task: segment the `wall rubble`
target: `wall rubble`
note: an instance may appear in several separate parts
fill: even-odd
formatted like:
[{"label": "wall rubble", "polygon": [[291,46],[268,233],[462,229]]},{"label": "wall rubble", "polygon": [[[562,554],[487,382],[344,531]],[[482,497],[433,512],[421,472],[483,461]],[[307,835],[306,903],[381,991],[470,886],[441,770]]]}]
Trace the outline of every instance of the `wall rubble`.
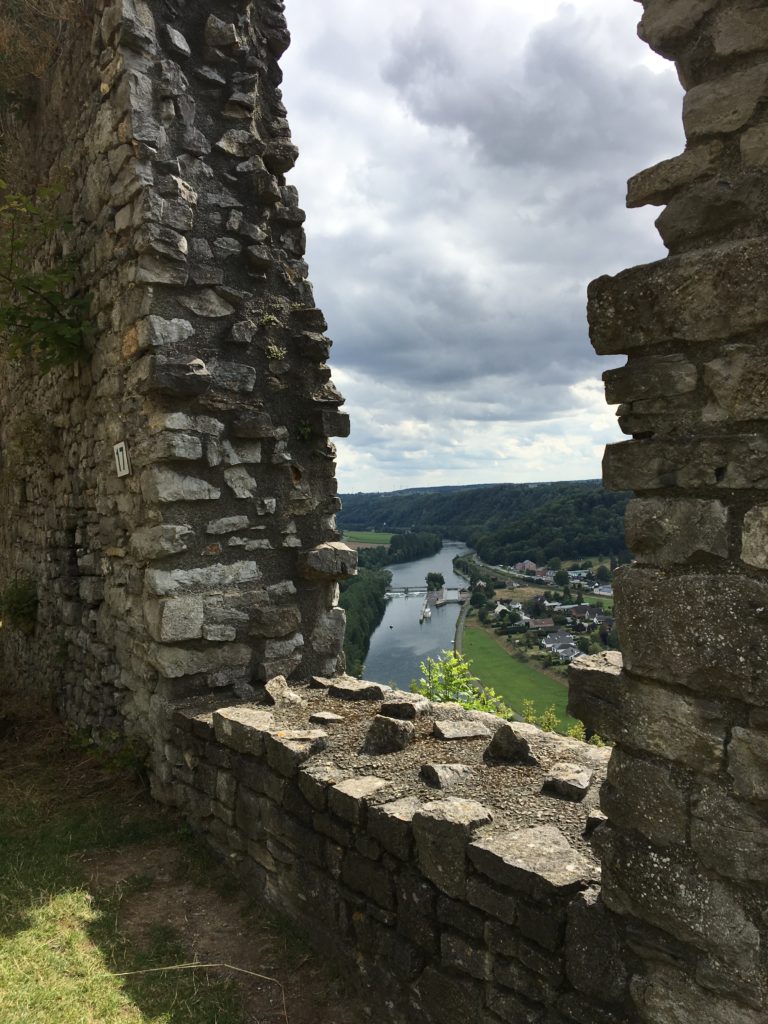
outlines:
[{"label": "wall rubble", "polygon": [[624,658],[581,659],[572,670],[570,712],[616,743],[601,803],[610,821],[600,834],[604,905],[625,918],[639,966],[629,985],[641,1020],[650,1024],[704,1019],[715,1024],[757,1024],[768,1015],[768,871],[768,685],[766,615],[768,593],[766,459],[768,316],[765,257],[768,198],[768,27],[764,5],[750,0],[645,0],[640,33],[656,51],[675,61],[686,94],[682,113],[688,146],[683,154],[635,176],[629,183],[628,205],[664,205],[656,225],[670,254],[665,260],[594,281],[588,294],[592,342],[599,354],[628,353],[627,366],[605,373],[608,400],[618,404],[619,426],[633,439],[607,448],[604,464],[605,486],[636,491],[627,516],[628,543],[638,561],[617,573],[615,609]]}]

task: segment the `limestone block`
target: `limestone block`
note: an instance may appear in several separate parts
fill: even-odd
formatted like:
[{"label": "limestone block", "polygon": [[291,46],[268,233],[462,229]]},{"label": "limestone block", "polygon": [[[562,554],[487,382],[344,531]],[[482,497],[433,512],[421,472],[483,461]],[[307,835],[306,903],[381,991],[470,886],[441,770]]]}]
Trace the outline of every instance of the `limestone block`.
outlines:
[{"label": "limestone block", "polygon": [[144,471],[141,476],[141,490],[146,501],[166,503],[184,501],[205,501],[218,499],[221,495],[221,491],[204,480],[182,474],[164,467],[152,466]]},{"label": "limestone block", "polygon": [[[188,321],[179,318],[170,320],[152,315],[137,322],[128,332],[128,337],[135,335],[135,343],[130,347],[140,352],[148,350],[163,351],[168,351],[180,346],[194,334],[194,329]],[[124,350],[127,343],[127,340],[124,344]]]},{"label": "limestone block", "polygon": [[768,240],[756,239],[743,242],[724,243],[709,249],[626,270],[616,276],[599,278],[590,284],[588,313],[592,343],[598,354],[619,354],[673,339],[685,342],[716,341],[755,329],[768,323]]},{"label": "limestone block", "polygon": [[617,747],[613,752],[608,769],[607,784],[601,789],[601,806],[613,823],[623,829],[636,830],[659,846],[685,843],[687,834],[688,800],[685,788],[675,779],[671,764],[641,759]]},{"label": "limestone block", "polygon": [[734,726],[728,746],[728,771],[733,781],[736,792],[747,799],[768,801],[768,733]]},{"label": "limestone block", "polygon": [[450,719],[435,721],[433,728],[433,732],[436,738],[444,740],[486,739],[491,736],[490,730],[483,724],[468,718],[464,721]]},{"label": "limestone block", "polygon": [[566,972],[568,979],[577,990],[601,1002],[616,1003],[621,1001],[626,994],[628,981],[627,954],[618,919],[605,908],[598,889],[591,889],[576,895],[568,907],[565,949],[566,961]]},{"label": "limestone block", "polygon": [[662,205],[669,201],[674,193],[698,180],[714,173],[718,166],[723,149],[722,143],[718,141],[693,146],[678,156],[664,161],[633,176],[628,182],[627,205],[630,209],[648,205]]},{"label": "limestone block", "polygon": [[715,51],[718,55],[727,57],[746,54],[761,50],[768,50],[768,12],[758,0],[749,0],[741,5],[730,5],[719,12],[714,20],[712,36]]},{"label": "limestone block", "polygon": [[583,800],[587,794],[594,778],[594,771],[582,765],[566,762],[556,762],[549,771],[543,785],[543,791],[553,793],[565,799],[577,802]]},{"label": "limestone block", "polygon": [[440,801],[426,803],[413,814],[413,830],[419,863],[422,871],[440,890],[453,897],[462,897],[466,889],[466,848],[473,834],[481,825],[489,823],[492,819],[491,813],[479,803],[455,797],[450,797]]},{"label": "limestone block", "polygon": [[357,560],[357,553],[341,542],[327,542],[301,554],[299,558],[299,571],[304,578],[327,581],[335,581],[349,578],[356,574]]},{"label": "limestone block", "polygon": [[405,797],[385,804],[373,806],[368,809],[368,833],[375,839],[390,853],[402,860],[407,860],[410,854],[412,831],[412,823],[414,815],[421,805],[416,797]]},{"label": "limestone block", "polygon": [[360,826],[364,825],[367,800],[371,797],[378,794],[389,786],[389,781],[373,776],[362,776],[341,781],[328,790],[328,807],[334,814],[353,825]]},{"label": "limestone block", "polygon": [[768,583],[730,574],[716,575],[700,573],[676,577],[649,568],[631,567],[617,573],[614,582],[616,616],[620,625],[625,670],[647,678],[660,680],[729,699],[740,699],[759,706],[768,706]]},{"label": "limestone block", "polygon": [[250,519],[246,516],[230,516],[210,521],[206,526],[206,533],[210,535],[220,535],[248,529],[250,525]]},{"label": "limestone block", "polygon": [[703,378],[709,389],[709,399],[702,413],[703,421],[708,422],[760,420],[764,418],[766,403],[768,399],[768,359],[761,351],[745,345],[724,346],[718,356],[703,365]]},{"label": "limestone block", "polygon": [[225,22],[211,14],[207,20],[205,28],[205,41],[208,46],[215,48],[221,47],[225,49],[239,44],[239,37],[236,26],[230,22]]},{"label": "limestone block", "polygon": [[130,544],[131,554],[140,561],[150,561],[180,553],[188,549],[189,542],[194,538],[194,532],[191,526],[165,524],[159,526],[139,528],[131,535]]},{"label": "limestone block", "polygon": [[250,633],[255,636],[274,637],[284,637],[298,630],[302,622],[300,609],[294,605],[288,606],[266,606],[253,609]]},{"label": "limestone block", "polygon": [[644,12],[638,28],[638,35],[660,54],[672,58],[676,56],[680,45],[686,41],[691,33],[706,14],[716,6],[718,0],[644,0]]},{"label": "limestone block", "polygon": [[768,125],[760,125],[750,128],[744,132],[740,139],[740,146],[742,161],[746,167],[765,168],[768,164]]},{"label": "limestone block", "polygon": [[162,642],[172,642],[201,638],[204,613],[202,596],[190,595],[158,601],[149,601],[145,603],[145,618],[150,634],[154,640]]},{"label": "limestone block", "polygon": [[732,886],[703,872],[700,864],[684,849],[677,847],[661,850],[643,842],[637,837],[618,834],[606,826],[601,833],[601,851],[603,855],[603,898],[607,907],[620,914],[632,915],[670,934],[679,940],[715,954],[725,962],[741,967],[759,965],[760,936],[743,909]]},{"label": "limestone block", "polygon": [[730,133],[743,128],[753,116],[759,103],[768,96],[768,66],[758,65],[745,71],[740,71],[694,87],[686,95],[683,108],[683,120],[687,138],[692,139],[706,135]]},{"label": "limestone block", "polygon": [[644,1024],[701,1024],[705,1021],[709,1024],[763,1024],[765,1018],[762,1010],[751,1009],[741,1003],[718,997],[710,990],[699,987],[687,972],[666,964],[655,963],[647,965],[645,976],[634,977],[631,985],[632,995]]},{"label": "limestone block", "polygon": [[156,596],[174,596],[181,593],[226,591],[241,584],[257,582],[261,579],[261,571],[257,563],[252,561],[242,561],[226,565],[218,564],[190,569],[162,570],[149,569],[145,573],[145,586],[148,592]]},{"label": "limestone block", "polygon": [[142,444],[139,452],[145,462],[157,462],[165,460],[197,460],[202,458],[203,452],[201,439],[196,435],[170,431],[157,434]]},{"label": "limestone block", "polygon": [[390,688],[380,684],[357,679],[353,677],[343,676],[331,681],[328,691],[329,695],[338,699],[355,701],[362,700],[382,700]]},{"label": "limestone block", "polygon": [[[215,385],[223,390],[241,393],[249,393],[253,391],[257,377],[256,371],[251,365],[231,362],[217,362],[212,364],[211,371]],[[248,461],[260,462],[260,458]]]},{"label": "limestone block", "polygon": [[121,45],[139,51],[156,49],[157,44],[154,19],[148,4],[142,0],[114,0],[105,10],[101,22],[101,36],[105,45]]},{"label": "limestone block", "polygon": [[468,765],[449,763],[450,764],[428,763],[421,766],[420,775],[427,784],[437,789],[450,790],[472,781],[476,776],[475,770]]},{"label": "limestone block", "polygon": [[191,50],[187,41],[180,31],[169,25],[166,25],[165,28],[167,40],[171,49],[181,56],[186,57],[191,56]]},{"label": "limestone block", "polygon": [[597,865],[590,864],[583,855],[573,848],[564,835],[554,826],[544,825],[513,831],[503,831],[473,842],[468,849],[468,855],[475,868],[493,881],[517,892],[530,895],[538,899],[575,892],[598,878],[599,872]]},{"label": "limestone block", "polygon": [[397,719],[416,720],[430,713],[430,702],[425,698],[418,695],[399,693],[393,695],[382,703],[380,710],[380,714]]},{"label": "limestone block", "polygon": [[166,430],[192,432],[218,437],[224,432],[224,424],[218,420],[207,416],[191,416],[184,413],[163,413],[152,414],[149,419],[150,431],[155,432]]},{"label": "limestone block", "polygon": [[195,292],[180,293],[178,297],[179,301],[183,305],[197,315],[206,318],[221,318],[229,316],[235,312],[234,307],[211,288],[205,288]]},{"label": "limestone block", "polygon": [[252,661],[252,649],[245,645],[231,644],[206,650],[196,650],[154,644],[149,651],[149,661],[163,677],[171,679],[203,673],[214,673],[220,670],[237,669],[245,669]]},{"label": "limestone block", "polygon": [[265,733],[265,751],[269,765],[283,776],[290,777],[295,776],[299,768],[311,757],[325,749],[328,742],[327,733],[322,729],[292,730],[281,729],[275,732]]},{"label": "limestone block", "polygon": [[264,753],[264,736],[276,727],[273,717],[268,711],[246,706],[235,706],[219,709],[213,713],[213,725],[217,741],[241,753],[253,755],[259,757]]},{"label": "limestone block", "polygon": [[628,745],[708,774],[716,774],[722,766],[728,724],[724,710],[716,702],[688,697],[656,685],[620,676],[620,669],[601,665],[601,656],[575,658],[569,670],[569,714],[578,717],[605,739]]},{"label": "limestone block", "polygon": [[315,628],[312,633],[311,645],[314,650],[321,654],[336,654],[342,649],[346,622],[346,612],[339,606],[328,611],[319,613]]},{"label": "limestone block", "polygon": [[664,397],[675,397],[693,392],[696,388],[698,380],[698,373],[695,365],[680,355],[670,355],[632,358],[626,366],[605,372],[603,376],[606,392],[606,400],[608,404],[615,404]]},{"label": "limestone block", "polygon": [[703,863],[723,876],[745,881],[768,882],[768,815],[735,798],[722,788],[708,783],[701,790],[692,805],[691,844]]},{"label": "limestone block", "polygon": [[224,470],[224,477],[227,485],[238,499],[246,499],[255,497],[258,489],[258,483],[243,466],[234,466]]},{"label": "limestone block", "polygon": [[341,881],[355,891],[361,893],[386,910],[393,910],[395,905],[393,877],[387,869],[354,851],[347,851],[342,862]]},{"label": "limestone block", "polygon": [[528,723],[514,722],[505,722],[496,732],[486,750],[484,757],[493,760],[521,764],[539,764],[531,746],[540,731],[536,726]]},{"label": "limestone block", "polygon": [[408,721],[395,719],[377,714],[373,719],[366,734],[364,742],[364,750],[369,753],[384,754],[403,750],[415,740],[415,727],[413,723]]},{"label": "limestone block", "polygon": [[267,640],[262,668],[267,679],[277,675],[283,675],[288,676],[301,662],[303,654],[304,639],[301,633],[296,633],[286,638]]},{"label": "limestone block", "polygon": [[726,559],[728,555],[728,508],[716,500],[647,498],[632,500],[628,505],[625,520],[625,528],[628,548],[643,562],[659,565],[685,562],[694,555],[704,553]]},{"label": "limestone block", "polygon": [[233,466],[243,464],[257,464],[261,462],[261,444],[258,442],[242,442],[233,444],[225,440],[221,445],[224,463],[229,466]]},{"label": "limestone block", "polygon": [[606,449],[603,464],[604,485],[611,490],[654,490],[676,488],[687,490],[714,488],[722,490],[768,489],[768,440],[760,434],[751,433],[724,437],[703,437],[695,440],[668,438],[636,440],[609,445]]}]

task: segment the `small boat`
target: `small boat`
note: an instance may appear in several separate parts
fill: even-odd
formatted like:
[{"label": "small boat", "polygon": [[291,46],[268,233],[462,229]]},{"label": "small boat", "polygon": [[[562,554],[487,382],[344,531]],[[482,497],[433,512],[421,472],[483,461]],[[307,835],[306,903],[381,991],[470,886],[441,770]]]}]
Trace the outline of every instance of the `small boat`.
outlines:
[{"label": "small boat", "polygon": [[424,616],[423,616],[425,620],[430,620],[432,616],[432,614],[431,609],[427,608],[424,612]]}]

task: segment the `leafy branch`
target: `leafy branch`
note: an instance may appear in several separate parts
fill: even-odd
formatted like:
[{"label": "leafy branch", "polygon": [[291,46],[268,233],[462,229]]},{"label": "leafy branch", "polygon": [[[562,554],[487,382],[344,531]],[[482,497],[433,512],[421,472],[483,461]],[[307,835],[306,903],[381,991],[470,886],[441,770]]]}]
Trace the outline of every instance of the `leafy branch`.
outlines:
[{"label": "leafy branch", "polygon": [[33,196],[10,191],[6,182],[0,180],[0,331],[11,357],[35,357],[43,373],[53,366],[72,363],[78,359],[91,328],[87,318],[91,296],[76,293],[77,263],[72,256],[61,256],[43,269],[41,255],[58,235],[71,229],[69,223],[56,212],[55,205],[62,191],[59,186],[40,187]]}]

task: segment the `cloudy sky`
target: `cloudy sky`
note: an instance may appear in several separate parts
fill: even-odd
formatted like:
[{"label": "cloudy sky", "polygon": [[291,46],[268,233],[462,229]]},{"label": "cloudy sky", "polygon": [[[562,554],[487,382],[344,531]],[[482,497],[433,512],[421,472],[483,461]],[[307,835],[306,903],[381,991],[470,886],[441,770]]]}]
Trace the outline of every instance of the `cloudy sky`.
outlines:
[{"label": "cloudy sky", "polygon": [[659,210],[626,211],[625,180],[633,173],[682,150],[681,91],[674,71],[635,37],[641,6],[628,0],[385,0],[285,0],[294,43],[283,59],[284,97],[301,158],[291,176],[307,212],[308,257],[316,298],[329,320],[334,378],[345,394],[353,426],[352,438],[338,443],[340,490],[383,490],[436,484],[575,479],[598,476],[603,445],[620,437],[612,410],[604,405],[600,374],[612,364],[593,355],[587,336],[584,300],[589,279],[665,255],[652,223]]}]

